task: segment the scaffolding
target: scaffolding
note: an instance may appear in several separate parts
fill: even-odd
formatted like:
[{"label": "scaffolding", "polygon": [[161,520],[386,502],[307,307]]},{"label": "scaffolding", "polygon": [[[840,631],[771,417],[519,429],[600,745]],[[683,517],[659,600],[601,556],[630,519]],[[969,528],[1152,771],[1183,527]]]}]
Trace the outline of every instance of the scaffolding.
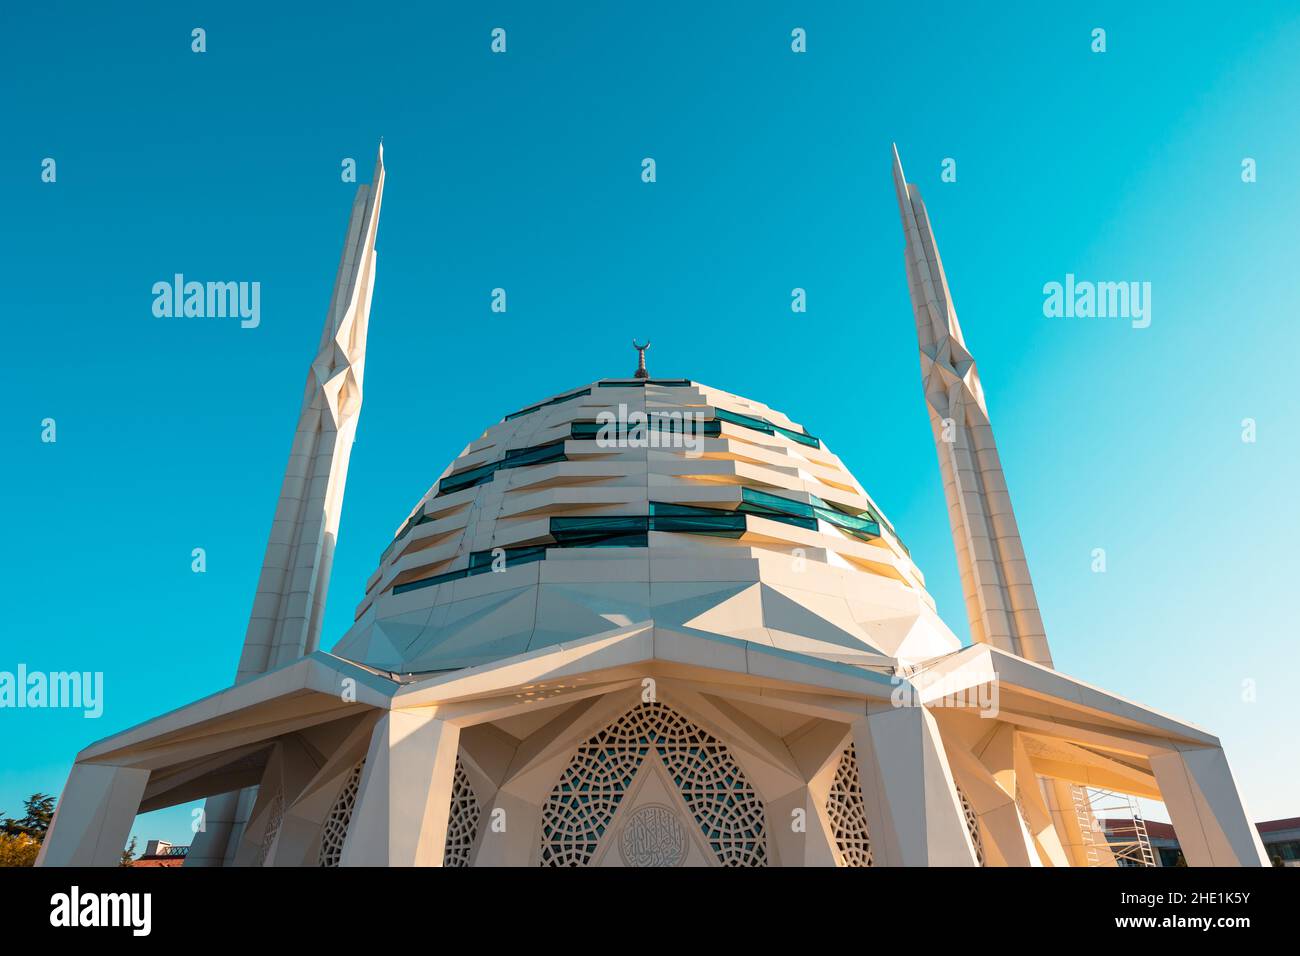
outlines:
[{"label": "scaffolding", "polygon": [[[1104,857],[1100,850],[1101,843],[1108,846],[1117,867],[1153,867],[1157,865],[1150,842],[1145,822],[1136,799],[1131,795],[1116,791],[1075,785],[1072,789],[1074,809],[1085,851],[1086,865],[1090,867],[1102,866]],[[1102,820],[1107,821],[1108,825],[1103,829]]]}]

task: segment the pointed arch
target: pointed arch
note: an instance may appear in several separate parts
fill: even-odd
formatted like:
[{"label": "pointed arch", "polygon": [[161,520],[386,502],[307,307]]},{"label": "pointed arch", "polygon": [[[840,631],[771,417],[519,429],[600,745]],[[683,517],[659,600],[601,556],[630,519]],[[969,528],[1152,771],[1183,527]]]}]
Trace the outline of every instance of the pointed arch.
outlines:
[{"label": "pointed arch", "polygon": [[665,766],[712,852],[723,866],[764,866],[768,864],[765,807],[726,745],[662,702],[641,703],[580,745],[542,808],[541,866],[584,866],[590,862],[645,757],[654,750]]}]

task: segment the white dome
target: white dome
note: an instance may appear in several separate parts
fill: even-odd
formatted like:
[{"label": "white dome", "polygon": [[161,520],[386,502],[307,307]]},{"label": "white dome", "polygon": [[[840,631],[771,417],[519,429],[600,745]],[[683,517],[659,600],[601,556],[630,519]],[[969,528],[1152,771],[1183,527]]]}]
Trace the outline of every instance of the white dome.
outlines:
[{"label": "white dome", "polygon": [[921,575],[877,506],[824,443],[769,407],[687,380],[602,380],[509,415],[464,449],[414,509],[371,577],[354,625],[333,653],[386,671],[413,673],[466,667],[649,621],[663,634],[699,631],[822,657],[860,662],[877,655],[913,659],[954,651],[961,645],[936,616]]}]

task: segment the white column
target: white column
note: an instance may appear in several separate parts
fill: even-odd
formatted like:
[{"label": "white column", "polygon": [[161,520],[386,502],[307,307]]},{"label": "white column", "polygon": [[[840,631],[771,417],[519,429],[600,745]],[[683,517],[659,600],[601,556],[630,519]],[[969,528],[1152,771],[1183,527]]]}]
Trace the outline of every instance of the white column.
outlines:
[{"label": "white column", "polygon": [[239,807],[242,790],[211,796],[206,800],[203,808],[202,829],[195,834],[184,863],[184,867],[223,867],[235,822],[239,814]]},{"label": "white column", "polygon": [[853,736],[861,764],[863,794],[875,864],[887,866],[976,866],[977,862],[948,762],[934,718],[922,707],[886,707],[853,724]]},{"label": "white column", "polygon": [[[501,788],[490,803],[483,806],[482,811],[486,818],[480,821],[481,835],[476,854],[470,864],[476,867],[520,867],[535,866],[537,862],[535,856],[539,842],[538,824],[541,814],[541,801],[546,798],[527,799]],[[500,819],[500,827],[494,827],[494,819]]]},{"label": "white column", "polygon": [[76,763],[71,771],[37,860],[37,866],[118,866],[150,775],[149,770],[92,764]]},{"label": "white column", "polygon": [[396,711],[387,712],[374,728],[357,801],[342,852],[341,866],[442,866],[449,814],[449,806],[459,739],[459,728],[433,717],[430,711]]},{"label": "white column", "polygon": [[1222,748],[1187,748],[1149,758],[1160,791],[1178,838],[1179,845],[1190,866],[1268,866],[1268,860],[1257,830],[1248,817]]},{"label": "white column", "polygon": [[[835,867],[839,865],[834,836],[825,812],[825,805],[828,793],[810,785],[797,788],[767,805],[768,834],[776,845],[778,860],[782,866],[823,867]],[[797,828],[795,810],[800,811]]]}]

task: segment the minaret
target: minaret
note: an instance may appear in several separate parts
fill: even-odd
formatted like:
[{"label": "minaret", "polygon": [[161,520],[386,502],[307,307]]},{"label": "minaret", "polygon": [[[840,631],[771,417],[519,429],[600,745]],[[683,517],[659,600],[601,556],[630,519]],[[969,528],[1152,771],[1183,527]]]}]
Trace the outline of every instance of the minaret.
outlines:
[{"label": "minaret", "polygon": [[361,406],[369,314],[375,275],[375,245],[384,181],[383,151],[381,143],[371,184],[358,186],[320,346],[308,372],[305,393],[260,576],[236,678],[237,683],[312,653],[318,647],[351,450]]},{"label": "minaret", "polygon": [[906,268],[918,335],[923,385],[938,454],[972,636],[976,642],[987,643],[1049,667],[1052,660],[973,357],[966,348],[924,202],[916,186],[907,184],[895,147],[893,171],[904,231]]},{"label": "minaret", "polygon": [[[309,368],[305,391],[235,679],[238,684],[314,652],[318,648],[352,445],[362,402],[366,342],[376,260],[375,244],[384,182],[383,150],[381,142],[371,183],[357,188],[333,292],[318,350]],[[197,834],[185,864],[189,866],[221,866],[232,861],[256,797],[256,787],[208,798],[204,808],[204,830]]]}]

